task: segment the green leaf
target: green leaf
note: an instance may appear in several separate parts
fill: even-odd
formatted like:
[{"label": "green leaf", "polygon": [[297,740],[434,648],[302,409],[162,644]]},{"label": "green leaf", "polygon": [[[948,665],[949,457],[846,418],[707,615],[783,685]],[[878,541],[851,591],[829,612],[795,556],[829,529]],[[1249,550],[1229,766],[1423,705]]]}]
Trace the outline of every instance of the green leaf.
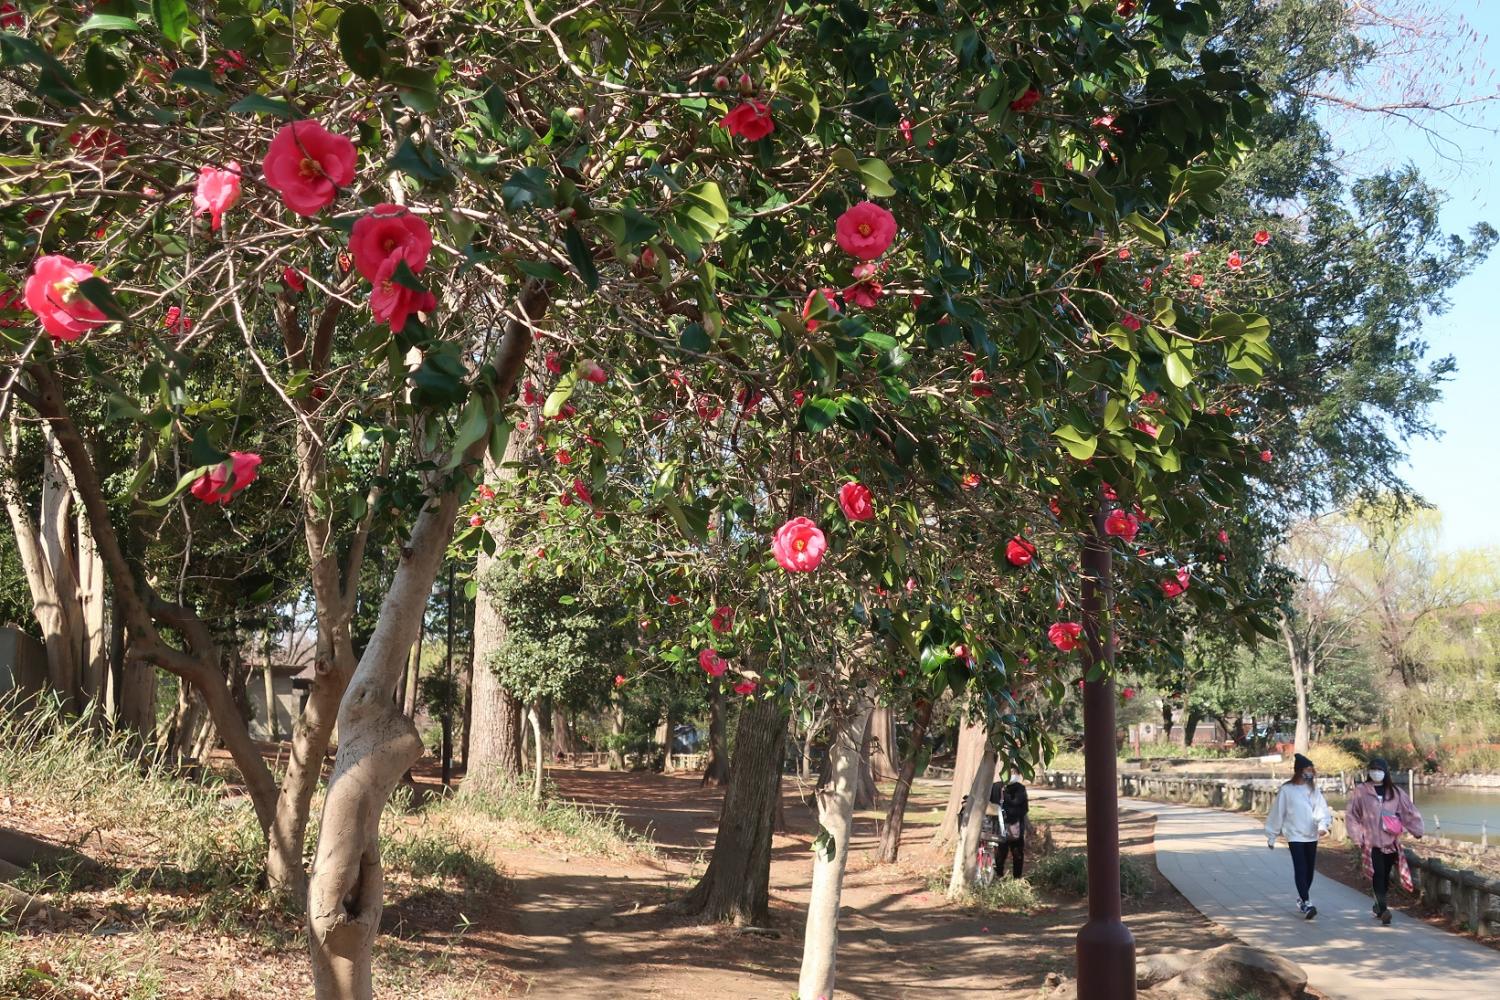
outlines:
[{"label": "green leaf", "polygon": [[108,318],[115,321],[124,322],[128,317],[115,299],[111,288],[104,280],[97,277],[89,277],[79,284],[78,289],[86,298]]},{"label": "green leaf", "polygon": [[83,102],[73,77],[55,57],[31,40],[6,32],[0,32],[0,68],[29,64],[37,66],[40,70],[39,78],[35,89],[38,95],[49,98],[66,107],[77,107]]},{"label": "green leaf", "polygon": [[851,172],[858,172],[860,165],[857,157],[850,149],[843,147],[839,147],[832,153],[831,158],[835,165]]},{"label": "green leaf", "polygon": [[398,170],[420,181],[437,183],[451,179],[453,175],[436,159],[428,148],[417,146],[412,136],[407,136],[392,158],[389,164],[390,169]]},{"label": "green leaf", "polygon": [[1177,350],[1169,353],[1165,356],[1165,370],[1170,381],[1179,388],[1185,387],[1192,382],[1194,375],[1191,365],[1191,353],[1185,350]]},{"label": "green leaf", "polygon": [[872,197],[892,197],[897,193],[893,184],[894,174],[883,160],[873,157],[859,161],[859,174],[868,194]]},{"label": "green leaf", "polygon": [[144,501],[147,506],[157,508],[165,506],[173,501],[192,485],[197,480],[213,469],[214,465],[207,465],[190,470],[184,474],[170,493],[158,499]]},{"label": "green leaf", "polygon": [[491,425],[489,441],[489,453],[493,462],[498,466],[503,462],[512,430],[512,424],[506,420],[500,420]]},{"label": "green leaf", "polygon": [[454,442],[447,461],[444,466],[444,471],[454,468],[459,464],[468,448],[485,437],[489,427],[488,413],[480,394],[474,393],[467,401],[459,419]]},{"label": "green leaf", "polygon": [[384,27],[378,14],[368,5],[357,4],[346,8],[339,17],[337,31],[340,51],[346,63],[354,73],[365,79],[373,79],[380,76],[385,56],[386,38]]},{"label": "green leaf", "polygon": [[683,350],[691,353],[702,354],[707,352],[712,348],[712,343],[703,327],[700,323],[694,322],[686,325],[683,329],[679,344]]},{"label": "green leaf", "polygon": [[77,30],[80,35],[93,31],[140,31],[140,25],[132,18],[107,14],[94,14]]},{"label": "green leaf", "polygon": [[293,109],[288,102],[256,93],[252,93],[229,107],[231,113],[266,114],[283,119],[290,120],[294,117]]},{"label": "green leaf", "polygon": [[843,409],[836,400],[820,397],[807,399],[800,411],[802,423],[807,430],[814,432],[822,431],[833,425]]},{"label": "green leaf", "polygon": [[551,263],[520,258],[514,262],[518,269],[529,276],[547,281],[560,282],[566,279],[566,273]]},{"label": "green leaf", "polygon": [[1072,425],[1066,425],[1053,431],[1053,435],[1061,442],[1072,457],[1080,461],[1085,461],[1093,457],[1097,449],[1098,440],[1096,435],[1087,435]]},{"label": "green leaf", "polygon": [[100,97],[110,97],[122,89],[128,77],[127,68],[119,59],[101,45],[91,45],[87,51],[84,62],[84,76],[91,90]]},{"label": "green leaf", "polygon": [[189,13],[186,0],[151,0],[152,16],[163,36],[169,40],[177,47],[181,47],[183,34],[187,26]]},{"label": "green leaf", "polygon": [[551,208],[554,204],[547,171],[539,166],[529,166],[518,171],[502,184],[501,194],[507,209],[513,211],[528,207],[543,209]]},{"label": "green leaf", "polygon": [[206,70],[189,67],[185,67],[175,70],[169,79],[169,83],[189,89],[195,90],[213,96],[221,96],[224,92],[214,81],[211,73]]},{"label": "green leaf", "polygon": [[562,375],[557,385],[544,403],[543,410],[543,416],[547,418],[553,418],[559,415],[563,407],[572,395],[578,380],[575,372],[569,371]]},{"label": "green leaf", "polygon": [[1167,244],[1166,236],[1162,228],[1144,217],[1138,212],[1131,212],[1122,221],[1142,238],[1152,245],[1159,248],[1165,248]]},{"label": "green leaf", "polygon": [[566,228],[564,235],[565,248],[568,256],[583,281],[590,291],[596,291],[599,286],[599,276],[591,252],[580,234],[574,226],[570,225]]},{"label": "green leaf", "polygon": [[427,114],[435,110],[439,104],[434,73],[427,70],[407,67],[392,69],[385,78],[397,86],[398,96],[404,105],[418,113]]}]

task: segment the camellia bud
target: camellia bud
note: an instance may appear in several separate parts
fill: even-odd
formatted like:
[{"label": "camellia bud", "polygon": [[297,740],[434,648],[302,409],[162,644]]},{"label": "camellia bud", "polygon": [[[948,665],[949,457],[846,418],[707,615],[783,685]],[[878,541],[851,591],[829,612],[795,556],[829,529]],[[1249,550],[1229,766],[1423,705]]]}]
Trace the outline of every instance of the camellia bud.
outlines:
[{"label": "camellia bud", "polygon": [[749,96],[755,92],[755,83],[752,77],[747,73],[742,73],[738,79],[738,86],[742,95]]},{"label": "camellia bud", "polygon": [[575,106],[569,108],[566,113],[567,117],[576,122],[582,122],[585,113],[583,108]]},{"label": "camellia bud", "polygon": [[714,79],[714,88],[719,91],[727,91],[730,86],[730,80],[726,75],[720,74]]}]

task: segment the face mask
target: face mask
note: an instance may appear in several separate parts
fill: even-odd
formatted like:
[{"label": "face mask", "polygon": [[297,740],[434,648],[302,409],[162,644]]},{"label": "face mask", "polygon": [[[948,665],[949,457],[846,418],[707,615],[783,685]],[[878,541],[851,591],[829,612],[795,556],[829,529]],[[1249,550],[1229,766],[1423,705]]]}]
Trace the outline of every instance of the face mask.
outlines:
[{"label": "face mask", "polygon": [[1379,770],[1373,770],[1369,772],[1369,777],[1372,782],[1377,783],[1383,782],[1386,776],[1386,772]]}]

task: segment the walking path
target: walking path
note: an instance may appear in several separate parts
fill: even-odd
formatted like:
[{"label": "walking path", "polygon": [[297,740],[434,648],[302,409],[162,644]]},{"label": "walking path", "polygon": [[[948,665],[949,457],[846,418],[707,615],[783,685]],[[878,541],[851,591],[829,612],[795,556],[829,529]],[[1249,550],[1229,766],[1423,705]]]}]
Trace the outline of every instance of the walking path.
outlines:
[{"label": "walking path", "polygon": [[[1500,1000],[1500,952],[1398,913],[1390,928],[1373,920],[1370,897],[1324,876],[1316,878],[1310,895],[1318,910],[1317,919],[1306,922],[1297,911],[1290,858],[1283,842],[1267,851],[1262,822],[1252,817],[1213,809],[1122,799],[1122,807],[1156,816],[1155,848],[1157,868],[1198,910],[1248,944],[1286,957],[1307,971],[1310,986],[1334,1000]],[[1083,799],[1078,793],[1036,790],[1033,799]]]}]

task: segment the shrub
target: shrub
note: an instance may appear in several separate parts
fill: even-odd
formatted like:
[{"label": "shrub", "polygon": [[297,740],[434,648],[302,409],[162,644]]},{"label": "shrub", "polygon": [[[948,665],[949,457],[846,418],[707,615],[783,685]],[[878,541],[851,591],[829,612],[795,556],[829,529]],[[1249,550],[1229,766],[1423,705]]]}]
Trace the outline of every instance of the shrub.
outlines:
[{"label": "shrub", "polygon": [[483,890],[494,886],[499,880],[499,874],[492,864],[465,845],[425,831],[408,837],[387,839],[382,848],[382,859],[390,870],[406,872],[416,879],[440,878],[461,881],[466,889]]},{"label": "shrub", "polygon": [[1455,752],[1452,758],[1450,770],[1456,773],[1473,774],[1489,774],[1500,773],[1500,746],[1491,745],[1473,747]]},{"label": "shrub", "polygon": [[1340,773],[1361,771],[1365,766],[1365,758],[1354,755],[1337,746],[1326,744],[1314,744],[1309,749],[1307,755],[1313,762],[1318,772],[1324,776],[1331,777]]},{"label": "shrub", "polygon": [[[1079,849],[1068,849],[1042,856],[1034,866],[1029,879],[1035,885],[1050,891],[1081,897],[1087,893],[1087,870],[1085,853]],[[1121,891],[1124,896],[1135,898],[1150,894],[1155,884],[1143,866],[1131,858],[1121,857]]]},{"label": "shrub", "polygon": [[966,905],[986,911],[1004,911],[1029,913],[1039,908],[1042,904],[1029,880],[1008,878],[997,878],[988,885],[971,887],[964,900]]}]

